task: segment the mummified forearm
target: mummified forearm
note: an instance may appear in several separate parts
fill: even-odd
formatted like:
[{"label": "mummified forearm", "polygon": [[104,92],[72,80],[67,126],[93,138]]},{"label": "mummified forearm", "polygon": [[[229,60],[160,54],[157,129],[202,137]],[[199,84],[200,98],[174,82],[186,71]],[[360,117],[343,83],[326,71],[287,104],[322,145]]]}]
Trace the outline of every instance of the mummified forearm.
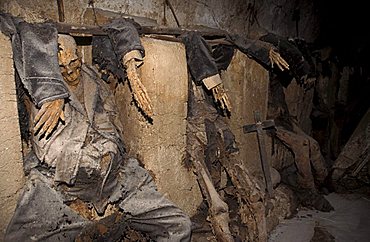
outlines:
[{"label": "mummified forearm", "polygon": [[131,59],[125,63],[127,75],[129,80],[131,89],[133,96],[139,107],[147,116],[152,117],[153,115],[153,110],[149,96],[145,87],[141,81],[137,72],[136,61],[135,59]]}]

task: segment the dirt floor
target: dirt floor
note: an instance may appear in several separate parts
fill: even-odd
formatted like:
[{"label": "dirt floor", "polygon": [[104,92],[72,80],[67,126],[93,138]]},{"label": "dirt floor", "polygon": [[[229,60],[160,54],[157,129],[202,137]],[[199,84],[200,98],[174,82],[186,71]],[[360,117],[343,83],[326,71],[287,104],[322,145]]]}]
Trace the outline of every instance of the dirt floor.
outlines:
[{"label": "dirt floor", "polygon": [[333,241],[338,242],[366,242],[370,241],[370,197],[358,194],[342,194],[332,193],[325,197],[331,202],[335,210],[329,213],[320,212],[315,210],[301,209],[293,218],[282,221],[270,235],[268,242],[329,242]]}]

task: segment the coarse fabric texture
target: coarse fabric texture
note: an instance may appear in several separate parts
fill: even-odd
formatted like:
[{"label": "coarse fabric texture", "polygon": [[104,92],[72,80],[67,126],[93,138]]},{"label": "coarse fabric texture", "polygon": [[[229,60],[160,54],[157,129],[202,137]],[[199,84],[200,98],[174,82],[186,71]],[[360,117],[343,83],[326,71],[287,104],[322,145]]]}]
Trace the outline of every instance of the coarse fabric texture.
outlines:
[{"label": "coarse fabric texture", "polygon": [[144,58],[145,54],[145,51],[141,43],[140,38],[138,32],[138,28],[140,28],[140,25],[130,19],[126,19],[122,18],[123,19],[116,19],[112,21],[112,22],[102,27],[107,32],[110,39],[112,43],[113,48],[119,60],[120,60],[129,52],[133,50],[139,50]]},{"label": "coarse fabric texture", "polygon": [[[81,71],[81,81],[77,90],[83,95],[78,96],[77,93],[70,90],[70,96],[69,100],[65,105],[65,123],[60,122],[50,138],[46,139],[41,137],[35,136],[32,137],[32,145],[36,155],[40,161],[55,169],[55,182],[64,183],[70,185],[75,184],[77,177],[77,173],[82,166],[88,175],[94,174],[95,170],[99,169],[102,175],[99,179],[101,184],[96,184],[102,190],[105,182],[110,181],[111,171],[116,170],[122,160],[120,156],[124,153],[124,145],[119,133],[122,129],[116,109],[114,100],[111,96],[108,86],[98,78],[97,72],[93,69],[83,64]],[[103,156],[111,156],[110,162],[106,164],[100,163]],[[38,111],[37,107],[33,107],[31,114],[31,120],[33,120]]]},{"label": "coarse fabric texture", "polygon": [[[308,61],[300,50],[295,42],[291,41],[286,38],[276,35],[272,33],[268,33],[260,38],[260,40],[271,44],[276,47],[281,56],[286,60],[289,65],[290,70],[292,75],[298,80],[299,80],[303,77],[312,73],[312,69]],[[305,45],[301,42],[301,48]]]},{"label": "coarse fabric texture", "polygon": [[105,81],[108,80],[109,74],[111,74],[118,78],[120,81],[124,81],[126,77],[122,62],[123,57],[128,53],[134,50],[140,51],[142,61],[145,55],[145,50],[141,42],[138,32],[140,25],[130,19],[117,19],[102,27],[107,32],[108,36],[93,36],[92,41],[93,51],[92,49],[93,57],[93,62],[98,65],[99,69],[107,71],[107,74],[102,76]]},{"label": "coarse fabric texture", "polygon": [[[35,156],[31,162],[29,179],[17,206],[16,212],[8,227],[6,241],[74,241],[79,232],[93,226],[92,222],[81,217],[67,206],[68,202],[78,199],[94,207],[99,214],[103,214],[108,204],[116,204],[123,213],[122,225],[109,227],[117,232],[112,231],[103,241],[115,241],[116,236],[122,235],[118,232],[128,222],[134,228],[146,233],[157,241],[190,241],[191,231],[191,223],[189,218],[177,207],[158,192],[155,183],[147,171],[139,165],[138,160],[126,158],[120,134],[122,127],[119,120],[113,96],[106,83],[99,79],[96,72],[92,68],[82,65],[81,80],[76,90],[70,90],[70,101],[65,104],[66,119],[64,124],[60,123],[55,131],[49,139],[32,136],[32,142],[36,156],[41,163],[37,164]],[[38,109],[34,106],[31,113],[32,120]]]},{"label": "coarse fabric texture", "polygon": [[57,30],[53,23],[38,23],[32,24],[6,14],[0,13],[0,30],[11,38],[12,42],[13,55],[15,66],[21,80],[31,97],[34,104],[39,107],[46,102],[62,98],[66,98],[70,95],[60,72],[57,54],[58,50],[57,37]]},{"label": "coarse fabric texture", "polygon": [[93,64],[96,64],[100,70],[104,70],[106,72],[102,72],[102,79],[107,82],[109,78],[109,74],[114,75],[119,81],[123,82],[126,78],[126,74],[121,65],[117,57],[115,52],[114,52],[112,44],[108,36],[93,36],[92,41],[92,48]]},{"label": "coarse fabric texture", "polygon": [[[128,159],[124,166],[120,170],[120,176],[117,188],[116,198],[120,197],[119,207],[123,210],[123,216],[111,215],[98,221],[89,221],[78,214],[67,205],[65,195],[55,190],[52,180],[36,169],[32,169],[19,201],[14,215],[6,231],[5,242],[21,241],[26,242],[32,241],[53,242],[61,241],[66,242],[71,242],[87,233],[91,241],[119,241],[127,226],[146,233],[154,240],[159,242],[190,241],[191,231],[191,223],[189,218],[177,207],[158,192],[152,179],[146,170],[140,166],[136,159]],[[99,228],[107,228],[103,233],[99,233]]]},{"label": "coarse fabric texture", "polygon": [[271,62],[269,56],[269,50],[275,47],[270,43],[269,43],[256,39],[251,39],[245,38],[243,37],[238,34],[230,34],[227,36],[227,40],[234,44],[236,47],[238,49],[249,57],[256,61],[263,66],[268,69],[272,68],[271,67]]},{"label": "coarse fabric texture", "polygon": [[[6,232],[5,241],[74,241],[87,231],[95,231],[101,225],[108,229],[108,233],[102,233],[97,237],[93,237],[94,241],[116,241],[121,236],[127,221],[135,228],[146,233],[156,241],[190,241],[191,233],[191,223],[189,217],[159,192],[148,172],[140,166],[137,160],[127,158],[121,136],[122,129],[113,96],[108,87],[98,76],[97,71],[83,64],[81,72],[81,80],[76,90],[70,89],[61,76],[57,56],[58,49],[56,28],[50,23],[30,24],[8,15],[0,14],[0,27],[12,40],[16,69],[32,99],[30,119],[31,124],[40,107],[44,102],[66,97],[65,110],[65,122],[60,122],[50,137],[38,137],[33,135],[31,139],[34,155],[29,155],[30,161],[24,165],[28,175],[26,184],[18,202],[16,210]],[[119,211],[99,221],[86,220],[66,204],[79,199],[96,210],[99,215],[103,215],[108,204],[118,207]],[[119,53],[126,54],[125,50],[119,49]],[[123,213],[122,217],[117,215]]]},{"label": "coarse fabric texture", "polygon": [[208,77],[218,74],[219,72],[217,65],[211,53],[211,48],[206,41],[201,35],[200,33],[190,31],[180,36],[182,41],[185,45],[186,51],[187,62],[189,69],[194,81],[198,85],[202,85],[202,80]]}]

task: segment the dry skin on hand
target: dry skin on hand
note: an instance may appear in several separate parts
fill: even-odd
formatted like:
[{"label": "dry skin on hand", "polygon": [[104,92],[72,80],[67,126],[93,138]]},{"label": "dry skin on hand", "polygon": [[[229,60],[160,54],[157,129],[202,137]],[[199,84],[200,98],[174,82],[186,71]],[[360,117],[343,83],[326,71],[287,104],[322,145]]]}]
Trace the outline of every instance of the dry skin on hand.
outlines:
[{"label": "dry skin on hand", "polygon": [[221,84],[219,85],[218,85],[213,88],[212,89],[212,93],[214,98],[216,102],[218,102],[222,110],[227,111],[225,110],[231,111],[231,104],[227,95],[222,84]]},{"label": "dry skin on hand", "polygon": [[145,114],[152,118],[153,114],[153,110],[149,96],[145,87],[141,81],[137,72],[135,59],[130,59],[126,64],[126,70],[127,74],[130,84],[134,98],[137,102],[138,106],[143,110]]},{"label": "dry skin on hand", "polygon": [[272,48],[270,48],[269,55],[270,60],[272,68],[273,67],[275,63],[281,71],[284,71],[284,69],[289,70],[289,65],[281,56],[281,55]]}]

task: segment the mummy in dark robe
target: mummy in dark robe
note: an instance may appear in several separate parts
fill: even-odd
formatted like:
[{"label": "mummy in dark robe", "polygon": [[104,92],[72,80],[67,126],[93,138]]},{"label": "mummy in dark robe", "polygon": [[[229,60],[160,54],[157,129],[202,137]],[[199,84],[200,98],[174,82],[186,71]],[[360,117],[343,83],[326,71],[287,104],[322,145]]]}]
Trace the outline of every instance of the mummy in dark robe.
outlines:
[{"label": "mummy in dark robe", "polygon": [[[58,35],[59,46],[58,57],[62,80],[53,84],[62,86],[57,90],[65,91],[65,95],[53,95],[53,89],[48,89],[51,98],[41,103],[40,107],[31,102],[31,128],[34,132],[31,138],[33,154],[27,158],[28,179],[21,195],[14,215],[6,231],[5,241],[118,241],[128,223],[131,227],[147,234],[156,241],[190,241],[191,231],[191,221],[180,209],[158,192],[153,180],[147,171],[141,167],[136,159],[126,157],[123,142],[121,138],[122,125],[119,120],[114,99],[106,83],[101,80],[94,69],[82,63],[77,54],[76,44],[72,36]],[[83,215],[73,204],[80,204],[96,212],[98,219],[92,220]],[[58,121],[53,129],[43,127],[49,127],[53,119]],[[106,213],[107,206],[112,206],[114,212]]]}]

